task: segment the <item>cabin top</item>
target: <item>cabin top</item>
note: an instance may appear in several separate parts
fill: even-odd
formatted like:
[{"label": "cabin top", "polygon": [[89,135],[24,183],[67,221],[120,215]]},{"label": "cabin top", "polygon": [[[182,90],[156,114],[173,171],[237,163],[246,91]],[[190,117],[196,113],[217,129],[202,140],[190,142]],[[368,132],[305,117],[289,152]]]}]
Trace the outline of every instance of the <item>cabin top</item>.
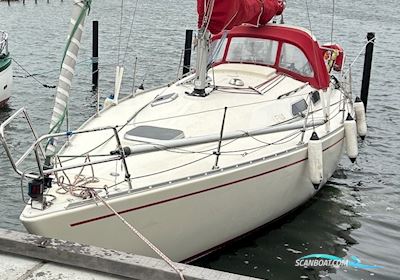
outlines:
[{"label": "cabin top", "polygon": [[[307,82],[316,89],[326,89],[329,85],[330,80],[328,66],[329,62],[326,54],[327,48],[321,47],[312,34],[308,30],[301,28],[287,25],[267,24],[269,25],[258,27],[244,25],[233,28],[227,34],[221,33],[213,37],[212,50],[213,55],[212,60],[214,64],[233,63],[243,63],[263,65],[269,66],[275,68],[278,72],[286,74],[300,81]],[[330,50],[338,48],[330,46]]]}]

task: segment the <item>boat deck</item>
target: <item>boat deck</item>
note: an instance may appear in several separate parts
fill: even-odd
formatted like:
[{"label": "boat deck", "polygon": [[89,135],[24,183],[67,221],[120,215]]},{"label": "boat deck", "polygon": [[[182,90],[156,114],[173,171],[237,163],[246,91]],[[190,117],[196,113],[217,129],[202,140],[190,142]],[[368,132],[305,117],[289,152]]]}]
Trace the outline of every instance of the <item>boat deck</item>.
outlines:
[{"label": "boat deck", "polygon": [[[273,68],[254,65],[238,64],[228,64],[215,67],[213,74],[209,73],[215,80],[217,89],[206,98],[195,97],[186,94],[194,89],[184,80],[175,84],[152,91],[122,102],[117,106],[112,106],[86,122],[80,129],[93,129],[117,125],[122,144],[134,151],[149,142],[126,138],[135,127],[153,127],[182,133],[184,138],[199,137],[210,133],[219,134],[224,108],[228,107],[224,131],[244,131],[296,121],[303,123],[303,118],[292,114],[291,105],[300,100],[305,100],[312,89],[307,83],[300,82],[284,75],[278,75]],[[218,142],[214,142],[180,149],[162,149],[151,154],[139,154],[126,159],[132,180],[133,190],[137,192],[163,184],[170,184],[177,180],[185,180],[213,172],[216,159],[213,153],[217,150]],[[288,131],[239,139],[222,141],[219,167],[225,169],[279,154],[298,146],[302,132],[298,130],[295,135],[293,131]],[[60,153],[64,165],[80,165],[89,160],[111,157],[109,153],[117,148],[112,129],[85,134],[74,135]],[[89,179],[94,175],[98,181],[90,183],[90,186],[101,190],[106,187],[110,197],[129,190],[125,177],[124,169],[121,161],[104,163],[83,169],[79,167],[65,171],[62,181],[73,181],[80,177]],[[62,210],[85,201],[80,197],[70,195],[68,190],[55,187],[48,193],[57,196],[57,200],[48,211]],[[233,78],[239,80],[244,84],[237,88],[231,84]],[[323,118],[323,113],[321,109],[314,114],[313,119]],[[309,139],[312,129],[306,132],[305,139]],[[335,102],[341,98],[335,95],[330,101]],[[30,213],[44,213],[31,208]],[[321,135],[325,135],[324,128],[320,126]],[[57,195],[60,191],[66,194],[61,196]],[[160,147],[163,147],[163,141],[159,141]],[[91,153],[91,159],[85,157]],[[246,118],[241,117],[246,111]],[[332,111],[340,109],[336,106]]]}]

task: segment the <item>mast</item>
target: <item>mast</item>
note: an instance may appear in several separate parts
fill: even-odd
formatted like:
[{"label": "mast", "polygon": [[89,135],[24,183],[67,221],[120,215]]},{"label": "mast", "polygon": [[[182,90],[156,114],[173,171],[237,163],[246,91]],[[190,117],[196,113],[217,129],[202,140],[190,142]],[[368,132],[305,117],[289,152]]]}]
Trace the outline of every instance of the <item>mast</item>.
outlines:
[{"label": "mast", "polygon": [[[63,57],[57,90],[50,126],[50,130],[49,133],[58,133],[67,115],[70,91],[77,61],[78,51],[79,53],[86,15],[89,12],[92,0],[73,0],[74,3],[69,28],[69,33],[66,46]],[[50,158],[54,156],[57,144],[54,137],[47,142],[46,149],[46,164],[50,164]]]},{"label": "mast", "polygon": [[205,89],[207,86],[208,57],[209,57],[211,34],[208,29],[211,19],[214,7],[215,1],[217,0],[197,0],[198,20],[198,37],[197,48],[196,71],[196,77],[194,81],[194,90],[192,95],[204,97],[207,95]]},{"label": "mast", "polygon": [[194,83],[194,90],[193,95],[204,97],[206,96],[205,88],[208,86],[207,81],[207,74],[208,60],[210,49],[210,45],[211,35],[209,31],[204,28],[199,30],[198,50],[197,52],[196,71],[196,77]]}]

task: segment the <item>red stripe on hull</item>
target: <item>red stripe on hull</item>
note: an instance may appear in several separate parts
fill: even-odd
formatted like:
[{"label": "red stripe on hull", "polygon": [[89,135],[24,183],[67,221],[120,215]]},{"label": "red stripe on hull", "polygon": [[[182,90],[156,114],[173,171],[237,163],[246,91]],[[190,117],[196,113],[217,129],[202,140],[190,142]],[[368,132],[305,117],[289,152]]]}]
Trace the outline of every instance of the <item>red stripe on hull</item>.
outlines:
[{"label": "red stripe on hull", "polygon": [[[241,182],[253,179],[271,173],[287,168],[305,161],[309,158],[305,158],[300,160],[278,168],[274,169],[255,175],[234,181],[203,190],[172,198],[160,201],[145,205],[133,208],[120,211],[119,214],[123,214],[134,211],[165,203],[184,198],[192,196],[206,192],[222,188]],[[107,215],[101,216],[71,224],[69,225],[73,227],[104,219],[114,216],[116,214],[109,214]],[[328,147],[324,149],[324,152],[341,142],[345,138],[341,138],[340,140]]]}]

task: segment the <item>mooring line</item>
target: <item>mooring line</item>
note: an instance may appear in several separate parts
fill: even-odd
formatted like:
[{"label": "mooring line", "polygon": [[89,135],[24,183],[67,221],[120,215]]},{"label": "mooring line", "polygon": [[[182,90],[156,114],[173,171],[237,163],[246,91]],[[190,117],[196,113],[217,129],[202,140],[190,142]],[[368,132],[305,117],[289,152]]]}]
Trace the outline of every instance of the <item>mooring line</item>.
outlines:
[{"label": "mooring line", "polygon": [[44,87],[47,88],[56,88],[56,86],[54,85],[50,85],[42,83],[39,79],[36,78],[34,74],[32,74],[27,70],[19,63],[13,58],[11,59],[24,71],[28,74],[27,78],[30,77],[32,78]]},{"label": "mooring line", "polygon": [[36,264],[25,272],[25,273],[18,277],[17,280],[23,280],[32,279],[33,276],[34,278],[34,272],[35,272],[42,268],[46,263],[45,261],[42,261]]},{"label": "mooring line", "polygon": [[132,231],[144,242],[159,256],[174,270],[175,270],[180,277],[181,280],[185,280],[184,276],[182,272],[173,262],[170,258],[169,258],[163,253],[150,241],[135,228],[128,222],[109,204],[100,196],[99,195],[96,191],[90,190],[90,191],[95,198],[99,200],[112,212]]}]

